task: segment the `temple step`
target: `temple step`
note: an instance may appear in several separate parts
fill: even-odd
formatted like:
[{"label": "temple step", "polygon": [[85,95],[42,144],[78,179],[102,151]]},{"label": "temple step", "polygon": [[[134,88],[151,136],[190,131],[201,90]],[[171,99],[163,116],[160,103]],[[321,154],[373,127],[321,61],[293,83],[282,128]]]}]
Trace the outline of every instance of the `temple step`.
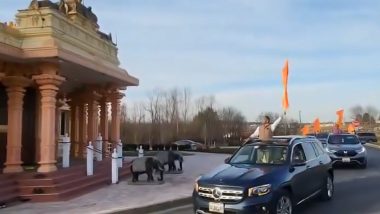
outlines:
[{"label": "temple step", "polygon": [[14,177],[6,175],[2,175],[0,178],[0,204],[4,204],[9,203],[16,201],[18,201],[19,197],[19,194],[17,182],[14,179]]},{"label": "temple step", "polygon": [[[19,180],[20,188],[20,195],[21,199],[33,202],[41,202],[62,201],[74,198],[111,184],[111,163],[109,159],[104,161],[94,163],[94,176],[86,176],[86,167],[78,167],[71,169],[60,170],[53,173],[39,174],[39,176],[33,175],[34,177],[26,178]],[[129,165],[125,164],[123,168],[119,169],[119,179],[127,178],[130,174]]]}]

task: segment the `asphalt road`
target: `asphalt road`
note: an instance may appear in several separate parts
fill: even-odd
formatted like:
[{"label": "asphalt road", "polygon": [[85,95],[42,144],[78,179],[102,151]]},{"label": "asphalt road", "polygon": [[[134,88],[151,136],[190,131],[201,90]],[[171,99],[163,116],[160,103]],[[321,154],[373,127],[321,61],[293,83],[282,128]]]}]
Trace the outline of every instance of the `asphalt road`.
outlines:
[{"label": "asphalt road", "polygon": [[[297,207],[296,214],[322,214],[320,213],[328,214],[371,214],[380,213],[380,150],[368,148],[368,166],[365,170],[354,167],[349,167],[339,168],[335,170],[335,195],[332,201],[326,202],[321,202],[316,199],[305,203]],[[162,211],[155,213],[156,214],[192,214],[192,205],[189,204],[185,206]]]}]

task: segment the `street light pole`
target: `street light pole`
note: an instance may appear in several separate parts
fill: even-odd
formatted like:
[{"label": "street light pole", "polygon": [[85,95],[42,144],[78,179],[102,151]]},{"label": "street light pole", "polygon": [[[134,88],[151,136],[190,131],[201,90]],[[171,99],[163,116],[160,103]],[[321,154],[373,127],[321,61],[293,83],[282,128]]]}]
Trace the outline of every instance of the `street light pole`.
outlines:
[{"label": "street light pole", "polygon": [[301,111],[299,111],[299,117],[300,125],[302,123],[301,116]]}]

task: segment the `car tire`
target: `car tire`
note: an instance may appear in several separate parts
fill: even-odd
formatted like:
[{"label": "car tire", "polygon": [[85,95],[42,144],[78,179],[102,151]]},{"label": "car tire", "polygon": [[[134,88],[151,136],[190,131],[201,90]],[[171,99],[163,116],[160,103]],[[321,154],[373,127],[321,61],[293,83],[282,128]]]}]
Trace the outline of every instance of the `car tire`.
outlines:
[{"label": "car tire", "polygon": [[287,213],[292,214],[294,210],[293,203],[291,195],[288,191],[284,190],[280,190],[275,198],[274,202],[270,211],[271,214],[283,214]]},{"label": "car tire", "polygon": [[331,175],[328,175],[325,179],[323,186],[321,190],[320,199],[323,201],[328,201],[332,199],[334,194],[334,184],[333,179]]}]

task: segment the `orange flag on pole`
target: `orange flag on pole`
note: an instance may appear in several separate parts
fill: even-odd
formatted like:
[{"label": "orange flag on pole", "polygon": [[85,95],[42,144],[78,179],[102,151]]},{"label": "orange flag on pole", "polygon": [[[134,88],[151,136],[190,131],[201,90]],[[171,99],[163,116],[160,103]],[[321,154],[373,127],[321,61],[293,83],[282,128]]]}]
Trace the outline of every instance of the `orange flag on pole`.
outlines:
[{"label": "orange flag on pole", "polygon": [[314,122],[313,125],[313,129],[314,133],[320,133],[321,129],[320,125],[320,121],[318,117]]},{"label": "orange flag on pole", "polygon": [[304,127],[300,130],[302,131],[302,135],[305,136],[308,134],[309,134],[309,130],[310,126],[308,125],[304,125]]},{"label": "orange flag on pole", "polygon": [[350,124],[348,127],[347,131],[352,134],[356,133],[355,132],[355,128],[353,124]]},{"label": "orange flag on pole", "polygon": [[289,107],[288,92],[287,88],[288,82],[289,69],[288,66],[288,60],[286,60],[285,64],[282,70],[282,78],[284,90],[284,92],[282,100],[282,106],[285,112]]},{"label": "orange flag on pole", "polygon": [[343,110],[338,110],[336,113],[338,117],[337,122],[337,123],[340,127],[341,129],[343,126],[344,110],[342,109]]}]

